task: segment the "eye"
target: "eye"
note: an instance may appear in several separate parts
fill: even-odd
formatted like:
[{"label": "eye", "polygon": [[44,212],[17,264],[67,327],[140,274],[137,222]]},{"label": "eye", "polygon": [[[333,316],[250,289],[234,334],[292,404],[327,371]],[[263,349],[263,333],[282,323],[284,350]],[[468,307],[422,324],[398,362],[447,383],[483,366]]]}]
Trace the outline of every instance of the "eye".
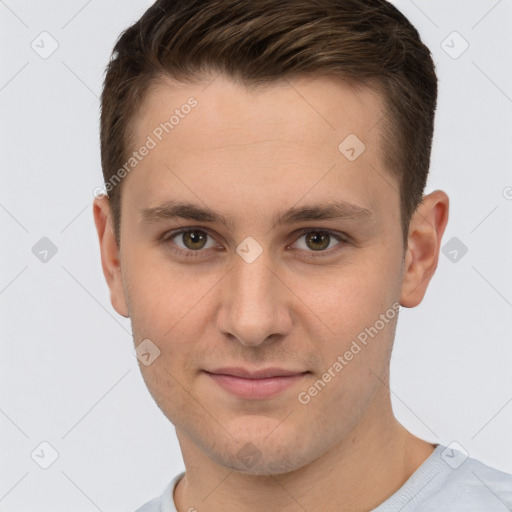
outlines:
[{"label": "eye", "polygon": [[[178,254],[188,257],[198,257],[208,249],[222,248],[209,233],[203,229],[195,228],[189,228],[176,231],[171,231],[163,234],[161,238],[163,244],[169,247]],[[312,256],[316,257],[332,255],[342,249],[349,238],[345,235],[323,230],[310,228],[302,230],[293,245],[295,249],[309,253],[308,256]]]},{"label": "eye", "polygon": [[[344,236],[327,231],[321,230],[313,230],[303,230],[301,235],[294,244],[298,249],[310,252],[322,253],[326,253],[330,254],[341,249],[341,248],[347,240]],[[330,251],[334,247],[334,251]]]},{"label": "eye", "polygon": [[209,249],[216,246],[216,242],[206,231],[194,228],[190,228],[174,232],[169,232],[164,235],[163,240],[166,243],[170,242],[178,247],[178,252],[198,252],[204,249]]}]

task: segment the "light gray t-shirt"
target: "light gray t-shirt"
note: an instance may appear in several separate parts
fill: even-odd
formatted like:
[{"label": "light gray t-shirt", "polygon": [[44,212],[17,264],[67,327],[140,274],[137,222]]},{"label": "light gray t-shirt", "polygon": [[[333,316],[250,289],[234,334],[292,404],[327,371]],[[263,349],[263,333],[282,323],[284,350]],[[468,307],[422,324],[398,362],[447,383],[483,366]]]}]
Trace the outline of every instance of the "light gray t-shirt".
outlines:
[{"label": "light gray t-shirt", "polygon": [[[467,456],[459,450],[438,444],[435,450],[411,476],[400,489],[371,512],[512,512],[512,474],[502,472]],[[185,473],[180,473],[167,486],[160,497],[153,499],[135,512],[177,512],[173,500],[174,487]]]}]

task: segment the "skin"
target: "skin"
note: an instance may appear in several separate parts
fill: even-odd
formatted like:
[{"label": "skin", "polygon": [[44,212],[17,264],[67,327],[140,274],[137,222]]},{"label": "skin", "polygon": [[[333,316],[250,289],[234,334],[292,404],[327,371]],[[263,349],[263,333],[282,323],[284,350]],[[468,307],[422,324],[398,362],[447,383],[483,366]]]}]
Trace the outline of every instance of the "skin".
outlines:
[{"label": "skin", "polygon": [[[116,312],[131,319],[135,345],[148,338],[162,351],[150,366],[139,365],[147,386],[159,407],[175,426],[187,472],[175,489],[174,499],[179,512],[196,508],[201,511],[305,510],[313,511],[370,510],[395,493],[436,447],[410,434],[392,415],[389,385],[389,363],[398,314],[306,405],[299,402],[298,395],[316,383],[365,328],[373,325],[394,303],[413,308],[421,302],[437,265],[441,240],[448,218],[449,199],[439,189],[425,196],[410,223],[407,248],[403,248],[398,184],[384,167],[378,123],[383,113],[381,98],[370,90],[353,88],[330,78],[300,78],[250,90],[220,75],[213,82],[183,85],[167,80],[151,88],[133,123],[135,150],[156,127],[193,95],[199,103],[123,180],[120,247],[116,244],[107,197],[94,200],[94,215],[100,242],[102,265]],[[282,393],[264,400],[240,399],[220,387],[203,371],[229,366],[253,369],[279,367],[308,373]],[[271,227],[274,215],[290,208],[336,201],[346,201],[374,212],[369,220],[344,218],[300,221]],[[170,200],[185,200],[231,217],[232,226],[177,218],[146,222],[141,212]],[[179,235],[162,242],[161,236],[184,226],[208,233],[207,247],[197,250]],[[357,134],[367,149],[352,163],[337,148],[348,134]],[[344,243],[331,236],[327,249],[315,250],[300,229],[349,235]],[[249,235],[257,241],[263,253],[249,264],[235,250]],[[258,460],[249,467],[238,451],[249,450]],[[177,253],[181,249],[193,258]]]}]

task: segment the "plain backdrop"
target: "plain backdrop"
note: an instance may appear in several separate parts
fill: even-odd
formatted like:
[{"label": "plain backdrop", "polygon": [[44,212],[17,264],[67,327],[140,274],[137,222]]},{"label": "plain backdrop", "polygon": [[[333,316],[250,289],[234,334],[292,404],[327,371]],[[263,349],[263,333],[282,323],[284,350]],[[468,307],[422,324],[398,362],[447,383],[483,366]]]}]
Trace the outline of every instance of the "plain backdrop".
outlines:
[{"label": "plain backdrop", "polygon": [[[184,468],[173,427],[155,405],[142,380],[132,348],[129,322],[114,313],[101,270],[98,244],[92,218],[93,189],[102,183],[98,139],[99,101],[104,69],[118,34],[141,15],[151,2],[140,0],[79,0],[35,2],[8,0],[0,2],[1,73],[0,78],[1,159],[0,220],[1,224],[0,323],[1,338],[0,415],[1,442],[0,505],[1,512],[130,511],[161,492],[170,479]],[[397,418],[416,435],[435,443],[459,443],[471,456],[512,474],[512,340],[512,172],[512,65],[511,0],[405,0],[394,2],[417,28],[433,54],[439,78],[439,102],[428,192],[441,188],[451,197],[451,211],[438,270],[420,307],[402,310],[392,361],[391,397]]]}]

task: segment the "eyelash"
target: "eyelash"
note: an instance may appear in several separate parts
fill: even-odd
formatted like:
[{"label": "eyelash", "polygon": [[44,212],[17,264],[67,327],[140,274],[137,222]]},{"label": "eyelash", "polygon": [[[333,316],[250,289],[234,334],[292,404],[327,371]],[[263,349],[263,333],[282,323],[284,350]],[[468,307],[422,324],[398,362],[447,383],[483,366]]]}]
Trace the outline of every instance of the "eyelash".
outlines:
[{"label": "eyelash", "polygon": [[[349,237],[342,233],[333,232],[329,230],[316,228],[304,228],[298,232],[294,243],[303,236],[310,233],[325,233],[339,242],[335,247],[321,251],[316,252],[311,250],[306,252],[311,253],[310,256],[314,258],[331,256],[338,253],[349,241]],[[190,227],[176,231],[170,231],[163,234],[161,238],[161,242],[167,245],[171,243],[174,238],[185,233],[197,231],[204,233],[215,241],[214,237],[205,229],[201,228]],[[176,253],[187,258],[192,258],[203,257],[200,255],[206,251],[201,249],[196,251],[190,250],[184,250],[175,246],[170,248]],[[302,249],[297,249],[300,251],[305,251]]]}]

